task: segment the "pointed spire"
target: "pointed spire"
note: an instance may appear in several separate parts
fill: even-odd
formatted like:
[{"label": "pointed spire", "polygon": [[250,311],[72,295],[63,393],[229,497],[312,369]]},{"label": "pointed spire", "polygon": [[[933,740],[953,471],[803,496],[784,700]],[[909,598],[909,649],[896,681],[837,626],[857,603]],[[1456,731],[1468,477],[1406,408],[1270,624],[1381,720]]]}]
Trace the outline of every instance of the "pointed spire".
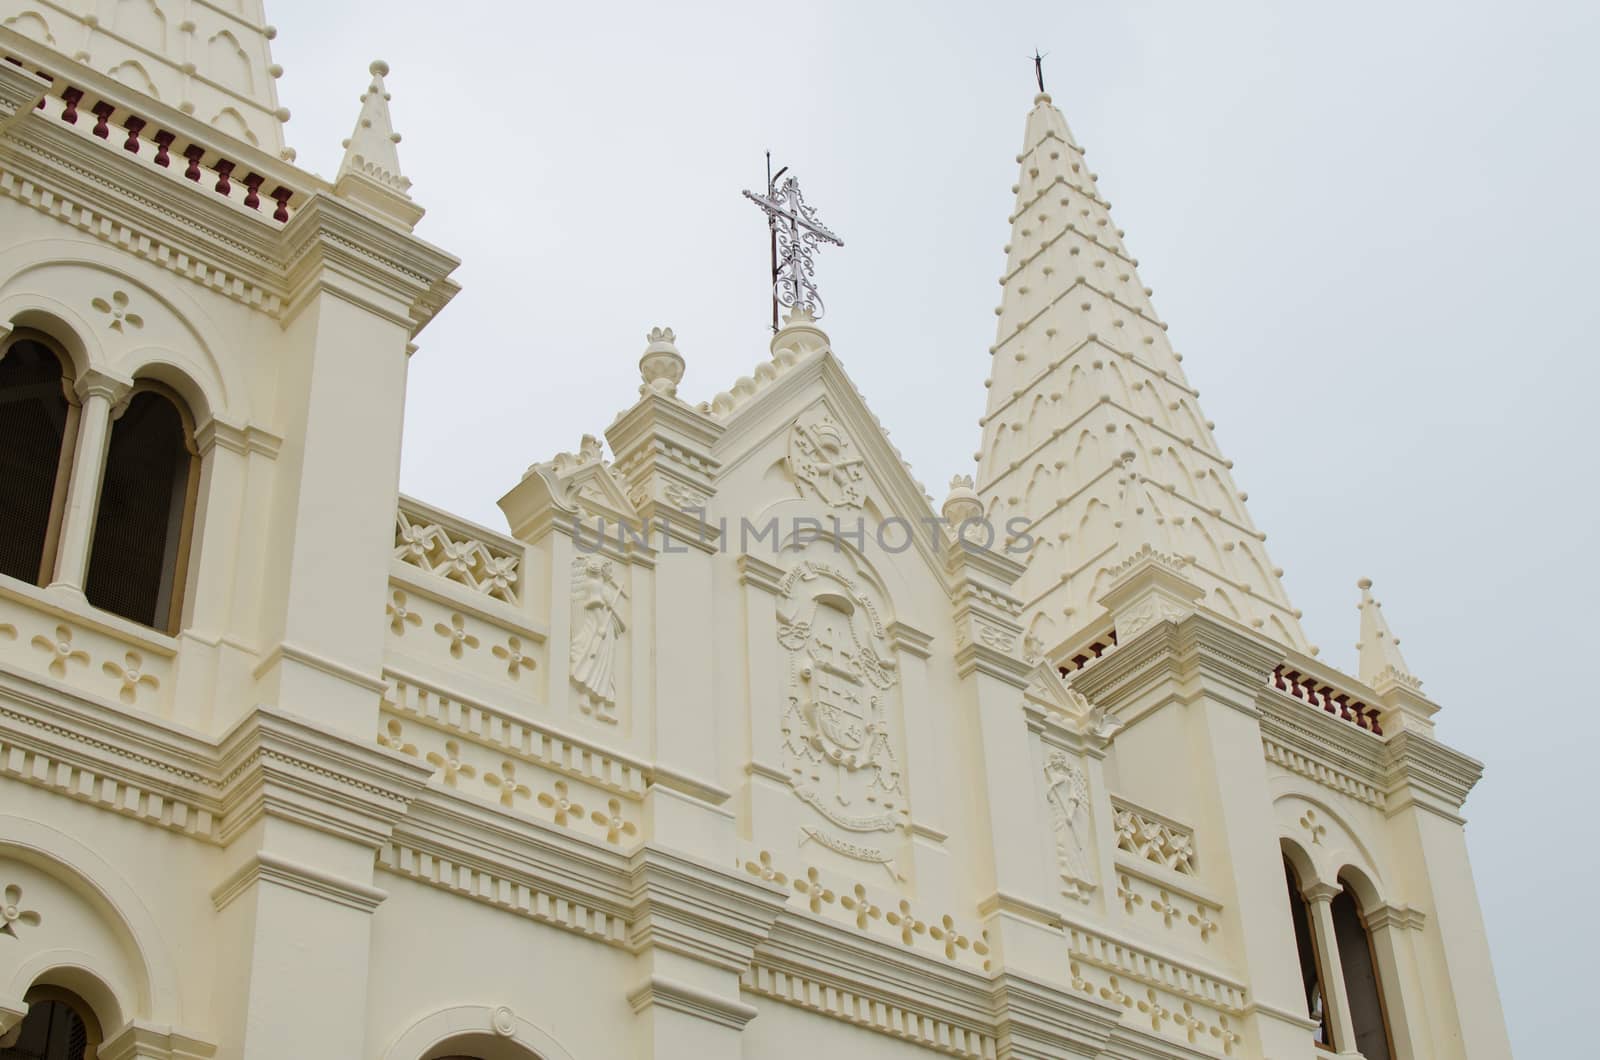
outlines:
[{"label": "pointed spire", "polygon": [[1387,686],[1398,684],[1413,689],[1421,688],[1421,681],[1412,675],[1399,649],[1399,640],[1394,637],[1381,611],[1381,604],[1371,595],[1372,580],[1362,577],[1357,584],[1361,592],[1360,610],[1359,675],[1362,681],[1380,690]]},{"label": "pointed spire", "polygon": [[1165,331],[1080,146],[1048,93],[1038,93],[1026,122],[999,305],[979,463],[978,493],[995,523],[1025,516],[1036,546],[1016,591],[1031,603],[1024,625],[1043,615],[1058,647],[1104,619],[1096,597],[1106,589],[1105,571],[1128,560],[1139,547],[1188,560],[1182,575],[1203,591],[1204,606],[1300,651],[1310,648],[1238,488]]},{"label": "pointed spire", "polygon": [[397,147],[401,140],[400,134],[394,131],[389,107],[390,97],[384,80],[390,69],[386,62],[377,59],[368,67],[373,79],[360,99],[362,106],[353,134],[343,142],[345,152],[336,181],[335,194],[360,202],[410,230],[424,213],[409,196],[410,181],[401,171]]}]

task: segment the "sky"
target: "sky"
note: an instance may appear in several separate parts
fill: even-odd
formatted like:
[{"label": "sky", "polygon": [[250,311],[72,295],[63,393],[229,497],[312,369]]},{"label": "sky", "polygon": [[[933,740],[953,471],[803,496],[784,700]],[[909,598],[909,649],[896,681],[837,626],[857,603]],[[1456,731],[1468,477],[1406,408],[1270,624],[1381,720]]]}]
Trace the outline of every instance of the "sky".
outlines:
[{"label": "sky", "polygon": [[424,332],[411,366],[401,489],[489,526],[505,526],[494,502],[534,463],[600,433],[636,396],[646,331],[671,325],[688,364],[682,396],[707,400],[768,356],[766,226],[740,190],[763,185],[765,149],[802,179],[808,198],[846,245],[821,254],[818,271],[833,348],[931,494],[942,499],[951,474],[972,472],[1018,152],[1034,89],[1030,53],[1044,51],[1046,84],[1086,150],[1218,439],[1323,659],[1354,670],[1359,576],[1370,576],[1412,669],[1439,703],[1438,736],[1486,763],[1487,777],[1466,803],[1469,843],[1514,1047],[1527,1058],[1591,1039],[1592,954],[1600,938],[1583,886],[1600,871],[1593,783],[1597,684],[1584,665],[1597,633],[1597,357],[1600,212],[1594,187],[1600,119],[1600,4],[1571,2],[1088,2],[532,3],[268,0],[290,139],[308,169],[333,175],[373,58],[387,59],[402,161],[426,215],[418,234],[460,257],[463,292]]}]

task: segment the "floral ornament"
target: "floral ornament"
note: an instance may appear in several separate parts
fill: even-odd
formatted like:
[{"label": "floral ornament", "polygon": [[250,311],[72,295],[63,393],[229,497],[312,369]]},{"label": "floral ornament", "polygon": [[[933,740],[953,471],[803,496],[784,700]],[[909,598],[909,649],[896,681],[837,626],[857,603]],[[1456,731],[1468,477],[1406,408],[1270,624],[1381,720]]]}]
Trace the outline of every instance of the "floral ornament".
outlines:
[{"label": "floral ornament", "polygon": [[570,799],[568,787],[564,781],[556,781],[553,787],[553,793],[540,793],[537,800],[541,806],[554,810],[553,820],[556,825],[564,827],[569,825],[571,818],[582,819],[584,814],[583,806]]},{"label": "floral ornament", "polygon": [[42,920],[38,911],[21,909],[22,891],[18,885],[12,884],[5,888],[3,905],[0,905],[0,934],[7,934],[13,937],[18,937],[16,928],[18,924],[29,926],[38,926]]},{"label": "floral ornament", "polygon": [[434,631],[449,640],[449,651],[452,657],[459,659],[463,656],[463,649],[477,650],[480,645],[479,638],[465,631],[465,617],[459,613],[454,613],[448,626],[441,622],[435,624]]},{"label": "floral ornament", "polygon": [[66,676],[69,662],[87,666],[90,660],[88,652],[72,647],[72,630],[64,625],[57,625],[54,640],[41,635],[36,635],[31,642],[33,646],[50,653],[52,657],[48,665],[49,672],[60,679]]},{"label": "floral ornament", "polygon": [[1220,1026],[1214,1026],[1210,1028],[1209,1033],[1220,1040],[1224,1055],[1233,1056],[1235,1046],[1241,1044],[1244,1039],[1230,1025],[1226,1015],[1221,1015],[1219,1019]]},{"label": "floral ornament", "polygon": [[793,881],[794,890],[808,898],[808,907],[812,913],[820,913],[823,904],[832,904],[835,900],[835,893],[821,884],[819,871],[814,867],[809,867],[805,879],[797,879]]},{"label": "floral ornament", "polygon": [[952,917],[946,913],[938,925],[930,925],[929,933],[934,941],[942,943],[945,957],[952,960],[956,959],[958,951],[973,948],[981,955],[987,952],[987,947],[982,941],[975,945],[964,935],[959,932]]},{"label": "floral ornament", "polygon": [[1161,1004],[1154,989],[1147,989],[1146,994],[1147,1000],[1142,1000],[1137,1003],[1138,1010],[1150,1017],[1153,1030],[1160,1031],[1162,1021],[1170,1017],[1173,1013]]},{"label": "floral ornament", "polygon": [[113,330],[122,332],[129,328],[136,330],[143,328],[144,321],[141,315],[128,311],[129,297],[124,291],[115,291],[109,302],[103,298],[94,298],[90,304],[94,309],[110,318],[108,326]]},{"label": "floral ornament", "polygon": [[510,636],[506,645],[495,645],[492,649],[492,655],[507,662],[507,673],[513,680],[518,679],[523,669],[533,670],[537,664],[533,658],[524,654],[523,645],[518,637]]},{"label": "floral ornament", "polygon": [[512,586],[517,580],[517,557],[513,556],[492,557],[483,563],[483,574],[479,580],[489,595],[507,599],[510,595]]},{"label": "floral ornament", "polygon": [[591,814],[592,822],[606,829],[606,842],[618,845],[624,837],[631,837],[637,834],[637,827],[631,822],[625,821],[621,814],[620,801],[614,798],[608,801],[606,812],[596,811]]},{"label": "floral ornament", "polygon": [[125,704],[135,704],[140,687],[147,687],[153,690],[159,689],[159,681],[155,676],[143,671],[144,660],[138,652],[128,651],[123,665],[110,661],[103,663],[102,670],[105,675],[120,681],[119,697]]},{"label": "floral ornament", "polygon": [[843,897],[840,903],[846,910],[854,913],[856,927],[860,930],[866,930],[869,926],[870,920],[882,918],[881,909],[875,904],[868,900],[865,887],[859,883],[854,886],[852,893]]},{"label": "floral ornament", "polygon": [[389,719],[384,732],[379,734],[377,741],[379,745],[414,757],[419,754],[417,746],[404,740],[402,723],[397,719]]},{"label": "floral ornament", "polygon": [[908,900],[902,899],[898,904],[897,910],[889,912],[885,918],[890,925],[899,927],[902,943],[909,946],[913,944],[915,935],[927,933],[927,925],[913,914]]},{"label": "floral ornament", "polygon": [[408,608],[408,597],[404,592],[397,590],[393,592],[391,601],[387,604],[385,610],[390,619],[390,629],[396,636],[403,636],[407,625],[420,626],[422,622],[421,616]]},{"label": "floral ornament", "polygon": [[783,886],[787,884],[789,878],[775,867],[770,851],[760,851],[758,862],[747,862],[743,865],[747,872],[760,878],[765,881]]},{"label": "floral ornament", "polygon": [[435,767],[447,787],[458,787],[458,778],[463,777],[470,779],[477,775],[476,767],[460,762],[460,744],[454,740],[446,740],[444,753],[429,752],[426,757],[426,761]]},{"label": "floral ornament", "polygon": [[498,790],[500,803],[507,807],[514,807],[516,798],[528,798],[532,796],[532,790],[527,785],[516,780],[514,764],[508,760],[501,762],[500,773],[485,772],[484,779],[485,783]]}]

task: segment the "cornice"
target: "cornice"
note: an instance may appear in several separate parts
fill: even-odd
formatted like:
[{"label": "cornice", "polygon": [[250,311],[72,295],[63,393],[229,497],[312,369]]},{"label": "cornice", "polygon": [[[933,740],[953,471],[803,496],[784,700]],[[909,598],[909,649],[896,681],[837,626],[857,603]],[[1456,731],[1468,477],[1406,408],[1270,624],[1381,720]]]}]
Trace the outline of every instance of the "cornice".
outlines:
[{"label": "cornice", "polygon": [[754,877],[728,872],[698,858],[648,842],[637,848],[630,857],[630,900],[629,947],[635,954],[657,948],[740,974],[746,970],[757,945],[766,937],[788,901],[788,890]]},{"label": "cornice", "polygon": [[1482,763],[1418,732],[1400,731],[1388,737],[1385,742],[1386,790],[1391,814],[1413,803],[1461,824],[1459,812],[1470,792],[1484,773]]},{"label": "cornice", "polygon": [[318,193],[309,199],[283,228],[277,252],[289,290],[287,315],[292,316],[318,291],[329,290],[405,327],[412,338],[461,288],[447,277],[459,264],[459,260],[397,228],[373,218],[331,195]]},{"label": "cornice", "polygon": [[655,1005],[736,1030],[741,1030],[759,1014],[759,1010],[740,1001],[729,999],[675,979],[661,976],[652,976],[626,995],[633,1012],[639,1013]]},{"label": "cornice", "polygon": [[223,737],[217,751],[225,811],[219,838],[225,843],[264,815],[280,817],[378,849],[432,774],[428,766],[370,744],[357,742],[336,731],[276,707],[258,706]]},{"label": "cornice", "polygon": [[0,134],[4,133],[19,114],[25,117],[48,92],[49,83],[42,78],[10,62],[0,62]]},{"label": "cornice", "polygon": [[1376,736],[1314,708],[1267,684],[1256,694],[1265,757],[1282,768],[1377,809],[1386,809],[1385,744]]},{"label": "cornice", "polygon": [[996,977],[991,990],[991,1006],[996,1015],[997,1055],[1012,1060],[1063,1060],[1074,1057],[1099,1058],[1120,1028],[1120,1010],[1108,1003],[1091,999],[1080,993],[1013,972],[1004,972]]},{"label": "cornice", "polygon": [[363,912],[371,912],[387,897],[384,891],[266,851],[258,851],[211,891],[213,907],[219,912],[258,881],[266,881]]}]

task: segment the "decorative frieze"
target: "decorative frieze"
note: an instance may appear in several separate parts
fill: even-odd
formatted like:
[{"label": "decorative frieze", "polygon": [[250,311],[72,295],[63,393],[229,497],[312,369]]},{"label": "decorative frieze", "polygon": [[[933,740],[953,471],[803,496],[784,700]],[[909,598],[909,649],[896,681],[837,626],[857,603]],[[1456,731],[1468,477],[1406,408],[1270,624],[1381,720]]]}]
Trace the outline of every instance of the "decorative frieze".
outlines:
[{"label": "decorative frieze", "polygon": [[1141,984],[1236,1017],[1243,1017],[1249,994],[1244,986],[1082,925],[1068,924],[1066,930],[1070,957],[1082,967],[1093,966],[1118,976],[1123,980]]},{"label": "decorative frieze", "polygon": [[867,936],[885,940],[964,967],[987,972],[990,953],[986,931],[976,926],[964,929],[950,913],[921,914],[910,899],[896,895],[881,896],[858,881],[831,880],[815,866],[807,866],[803,874],[792,874],[781,869],[771,851],[764,850],[739,862],[745,872],[760,879],[793,890],[789,906],[849,927]]}]

